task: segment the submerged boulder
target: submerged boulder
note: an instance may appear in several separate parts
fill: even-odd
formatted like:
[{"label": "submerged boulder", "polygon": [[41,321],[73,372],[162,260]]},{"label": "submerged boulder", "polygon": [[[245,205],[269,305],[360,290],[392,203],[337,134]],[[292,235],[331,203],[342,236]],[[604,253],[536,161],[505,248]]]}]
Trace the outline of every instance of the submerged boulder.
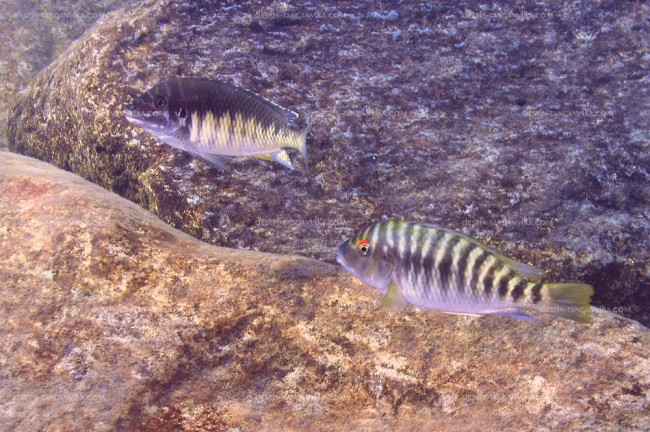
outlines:
[{"label": "submerged boulder", "polygon": [[0,87],[0,149],[6,149],[6,125],[7,115],[19,92],[25,89],[37,73],[58,57],[61,52],[99,18],[110,10],[134,3],[136,0],[105,0],[101,2],[87,2],[75,0],[59,0],[54,2],[31,2],[9,1],[0,2],[0,38],[2,42],[0,46],[0,75],[2,79]]},{"label": "submerged boulder", "polygon": [[[19,99],[9,118],[9,145],[12,150],[52,162],[145,207],[174,227],[214,245],[307,256],[333,261],[335,247],[347,236],[381,218],[401,218],[440,224],[467,233],[520,260],[548,269],[551,280],[580,280],[595,285],[595,303],[650,324],[650,298],[649,143],[647,25],[648,3],[548,3],[526,6],[467,3],[443,5],[415,1],[393,5],[370,2],[247,2],[223,7],[207,0],[188,2],[148,2],[104,16],[42,73]],[[126,122],[122,109],[140,93],[165,78],[178,75],[217,78],[245,86],[282,105],[312,114],[312,128],[308,138],[309,168],[298,160],[299,169],[292,172],[270,162],[247,159],[230,163],[233,174],[224,173],[167,146]]]},{"label": "submerged boulder", "polygon": [[97,430],[297,430],[304,431],[373,430],[645,430],[650,420],[648,400],[650,331],[638,323],[597,309],[590,325],[561,319],[526,321],[490,317],[472,318],[411,309],[399,314],[379,311],[377,293],[334,266],[307,258],[221,248],[205,244],[164,224],[145,210],[77,176],[32,159],[0,151],[0,326],[4,331],[0,343],[0,422],[5,430]]}]

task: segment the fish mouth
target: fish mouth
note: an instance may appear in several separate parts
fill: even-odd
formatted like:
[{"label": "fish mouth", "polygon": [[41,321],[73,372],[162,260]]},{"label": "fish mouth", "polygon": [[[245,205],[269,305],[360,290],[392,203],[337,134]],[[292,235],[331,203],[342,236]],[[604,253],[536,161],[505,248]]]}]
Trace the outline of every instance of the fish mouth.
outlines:
[{"label": "fish mouth", "polygon": [[131,117],[127,115],[126,118],[129,123],[139,127],[147,131],[152,131],[152,125],[148,122],[144,120],[140,119],[136,117]]},{"label": "fish mouth", "polygon": [[336,262],[342,267],[347,270],[348,268],[347,262],[345,259],[344,254],[345,246],[347,242],[345,242],[340,245],[337,251]]},{"label": "fish mouth", "polygon": [[138,115],[135,110],[128,108],[124,110],[124,114],[127,120],[131,123],[138,125],[142,125],[144,122],[141,116]]},{"label": "fish mouth", "polygon": [[157,123],[146,120],[142,116],[135,113],[133,111],[125,110],[124,114],[127,121],[132,124],[140,127],[152,133],[166,129],[163,125],[158,125]]},{"label": "fish mouth", "polygon": [[134,116],[133,114],[125,112],[125,118],[131,123],[138,125],[142,125],[144,122],[144,121]]}]

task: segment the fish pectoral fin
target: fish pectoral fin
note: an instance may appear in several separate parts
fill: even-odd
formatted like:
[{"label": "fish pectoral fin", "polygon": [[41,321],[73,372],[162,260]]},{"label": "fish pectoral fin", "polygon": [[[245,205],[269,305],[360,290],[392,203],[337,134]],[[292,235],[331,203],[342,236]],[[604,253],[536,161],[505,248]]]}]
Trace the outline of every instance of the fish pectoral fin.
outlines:
[{"label": "fish pectoral fin", "polygon": [[295,168],[292,164],[288,154],[284,149],[281,149],[263,156],[269,157],[274,161],[279,163],[291,170]]},{"label": "fish pectoral fin", "polygon": [[161,135],[157,137],[164,143],[168,145],[177,149],[183,150],[187,150],[187,149],[183,141],[178,138],[174,136]]},{"label": "fish pectoral fin", "polygon": [[384,310],[394,312],[399,311],[407,307],[408,304],[396,283],[391,281],[389,288],[387,292],[384,296],[381,303],[381,308]]}]

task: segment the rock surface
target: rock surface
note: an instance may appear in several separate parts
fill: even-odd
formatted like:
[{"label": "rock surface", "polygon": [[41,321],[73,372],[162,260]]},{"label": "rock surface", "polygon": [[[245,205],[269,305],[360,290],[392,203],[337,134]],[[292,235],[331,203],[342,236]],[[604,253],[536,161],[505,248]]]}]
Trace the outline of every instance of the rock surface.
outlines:
[{"label": "rock surface", "polygon": [[36,74],[55,59],[75,39],[79,36],[100,17],[109,11],[135,2],[131,0],[104,0],[100,2],[92,2],[81,0],[64,0],[36,2],[10,0],[0,2],[0,60],[0,123],[0,149],[6,148],[5,135],[7,113],[15,101],[18,93],[26,88]]},{"label": "rock surface", "polygon": [[171,228],[141,208],[70,173],[32,159],[0,151],[0,323],[4,335],[0,340],[0,422],[5,430],[24,431],[132,430],[241,431],[266,430],[326,431],[443,430],[645,430],[650,422],[649,377],[650,330],[633,321],[596,309],[593,324],[585,325],[564,320],[524,322],[501,318],[471,318],[414,310],[394,315],[378,311],[378,295],[336,267],[311,259],[213,247]]},{"label": "rock surface", "polygon": [[[437,223],[468,233],[519,259],[548,269],[551,279],[584,281],[596,287],[594,302],[650,325],[650,194],[648,186],[650,112],[649,4],[633,2],[547,2],[522,6],[473,2],[445,5],[416,2],[401,3],[296,1],[283,3],[247,2],[223,8],[208,0],[192,2],[143,2],[137,7],[107,15],[41,74],[18,102],[9,120],[10,149],[52,162],[144,206],[170,225],[212,244],[333,260],[333,250],[344,238],[379,219],[393,217]],[[220,78],[248,87],[279,103],[313,114],[313,127],[308,139],[312,166],[291,172],[271,163],[249,160],[233,163],[234,175],[224,174],[162,144],[125,121],[122,110],[139,93],[164,78],[176,75]]]}]

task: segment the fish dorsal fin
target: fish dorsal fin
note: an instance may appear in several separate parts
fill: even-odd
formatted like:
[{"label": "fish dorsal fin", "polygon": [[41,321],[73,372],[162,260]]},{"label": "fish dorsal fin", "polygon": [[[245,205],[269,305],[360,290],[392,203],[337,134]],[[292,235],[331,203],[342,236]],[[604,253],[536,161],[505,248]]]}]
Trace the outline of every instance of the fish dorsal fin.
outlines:
[{"label": "fish dorsal fin", "polygon": [[237,86],[236,86],[239,90],[248,95],[251,99],[255,99],[264,103],[269,104],[278,109],[278,110],[285,119],[287,123],[290,127],[299,120],[301,116],[298,113],[286,108],[271,100],[259,94],[247,89]]},{"label": "fish dorsal fin", "polygon": [[384,296],[381,303],[381,308],[387,311],[394,312],[399,311],[405,308],[408,304],[402,294],[400,289],[394,281],[391,281],[387,292]]},{"label": "fish dorsal fin", "polygon": [[422,224],[425,226],[438,229],[458,236],[468,241],[490,253],[494,254],[494,258],[495,258],[505,263],[505,265],[520,276],[532,280],[539,280],[545,276],[545,271],[541,269],[531,265],[517,261],[504,255],[492,248],[462,233],[434,224]]},{"label": "fish dorsal fin", "polygon": [[545,271],[541,269],[531,265],[524,263],[516,261],[503,255],[497,254],[499,259],[505,262],[508,267],[514,271],[519,275],[528,279],[534,280],[538,280],[545,277]]},{"label": "fish dorsal fin", "polygon": [[295,125],[298,121],[300,117],[300,115],[299,114],[295,112],[282,107],[276,104],[273,105],[275,105],[280,108],[281,108],[281,112],[283,116],[287,122],[287,125],[289,125],[289,127],[295,127]]}]

